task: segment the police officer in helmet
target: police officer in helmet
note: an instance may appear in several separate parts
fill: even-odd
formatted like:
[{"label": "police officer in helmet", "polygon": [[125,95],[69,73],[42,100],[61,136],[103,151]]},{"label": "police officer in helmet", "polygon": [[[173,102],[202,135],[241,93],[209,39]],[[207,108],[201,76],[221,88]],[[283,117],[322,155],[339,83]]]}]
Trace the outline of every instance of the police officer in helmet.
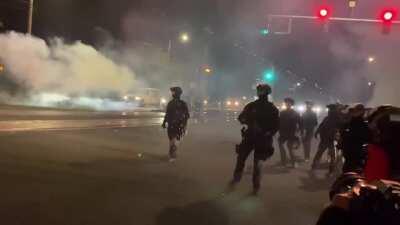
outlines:
[{"label": "police officer in helmet", "polygon": [[182,100],[180,98],[183,92],[180,87],[170,87],[171,94],[173,99],[168,103],[164,120],[162,126],[163,128],[167,128],[168,135],[170,143],[169,147],[169,151],[170,161],[174,161],[177,156],[177,149],[178,143],[184,135],[186,131],[187,122],[190,116],[187,104]]},{"label": "police officer in helmet", "polygon": [[366,110],[363,104],[358,103],[348,110],[351,117],[349,122],[345,124],[341,131],[341,138],[340,147],[343,152],[343,155],[345,159],[345,162],[343,166],[343,173],[351,172],[355,172],[362,173],[366,159],[367,153],[367,146],[370,139],[370,133],[369,129],[368,124],[364,116]]},{"label": "police officer in helmet", "polygon": [[286,109],[281,112],[280,116],[280,120],[279,139],[278,139],[281,156],[281,166],[287,166],[288,160],[286,147],[287,147],[289,154],[291,167],[296,168],[296,158],[294,152],[294,150],[298,148],[300,144],[299,138],[297,135],[298,131],[302,132],[303,131],[302,127],[302,123],[301,119],[300,114],[293,109],[295,102],[292,98],[285,98],[284,103],[285,101]]},{"label": "police officer in helmet", "polygon": [[238,119],[241,124],[245,126],[242,130],[242,142],[236,147],[237,155],[237,160],[233,178],[229,186],[232,188],[241,180],[245,166],[245,163],[250,153],[254,151],[253,183],[253,194],[256,195],[260,188],[262,163],[272,156],[274,152],[273,143],[273,137],[277,131],[279,126],[279,112],[272,102],[269,101],[268,97],[271,93],[271,87],[266,84],[261,84],[257,86],[257,94],[259,98],[257,100],[246,105],[243,111],[239,116]]},{"label": "police officer in helmet", "polygon": [[341,127],[341,119],[339,111],[340,106],[337,104],[331,104],[327,106],[328,110],[328,114],[321,123],[317,129],[315,133],[315,138],[320,137],[320,141],[317,152],[314,157],[311,170],[312,172],[316,170],[320,162],[320,159],[327,149],[330,157],[330,161],[329,170],[327,176],[331,176],[333,173],[335,168],[336,158],[335,145],[334,143],[337,136],[338,132]]}]

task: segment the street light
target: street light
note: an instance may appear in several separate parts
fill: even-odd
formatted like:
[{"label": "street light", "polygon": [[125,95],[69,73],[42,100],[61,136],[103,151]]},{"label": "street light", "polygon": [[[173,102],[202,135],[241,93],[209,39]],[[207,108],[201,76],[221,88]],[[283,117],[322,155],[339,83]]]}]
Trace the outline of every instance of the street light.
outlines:
[{"label": "street light", "polygon": [[183,43],[188,43],[190,40],[190,35],[189,37],[188,33],[182,33],[180,36],[180,41]]},{"label": "street light", "polygon": [[[188,43],[190,41],[190,37],[188,33],[184,32],[186,33],[181,33],[179,36],[179,41],[184,44]],[[173,41],[171,38],[168,43],[168,48],[167,53],[168,51],[168,57],[170,61],[171,59],[171,54],[173,46]]]},{"label": "street light", "polygon": [[375,57],[371,56],[369,57],[368,58],[368,62],[371,63],[375,62]]}]

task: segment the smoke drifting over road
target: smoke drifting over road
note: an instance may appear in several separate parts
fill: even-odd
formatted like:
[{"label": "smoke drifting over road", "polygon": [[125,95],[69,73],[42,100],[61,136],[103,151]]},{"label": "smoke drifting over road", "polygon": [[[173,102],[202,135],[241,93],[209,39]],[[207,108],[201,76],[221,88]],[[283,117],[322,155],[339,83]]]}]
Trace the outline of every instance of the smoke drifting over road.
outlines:
[{"label": "smoke drifting over road", "polygon": [[48,44],[42,39],[27,35],[12,32],[0,35],[0,60],[5,66],[12,80],[31,91],[32,92],[56,92],[60,94],[72,95],[94,93],[99,93],[103,94],[112,93],[122,93],[134,89],[137,84],[134,72],[126,66],[117,64],[113,61],[92,47],[79,42],[71,44],[66,44],[60,39],[54,39]]}]

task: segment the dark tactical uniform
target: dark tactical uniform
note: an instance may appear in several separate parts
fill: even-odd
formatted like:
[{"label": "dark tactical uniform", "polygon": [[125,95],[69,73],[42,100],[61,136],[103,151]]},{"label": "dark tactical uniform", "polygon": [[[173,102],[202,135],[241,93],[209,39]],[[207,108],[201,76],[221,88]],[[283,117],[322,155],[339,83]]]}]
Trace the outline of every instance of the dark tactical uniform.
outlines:
[{"label": "dark tactical uniform", "polygon": [[343,168],[343,173],[352,172],[356,172],[361,173],[363,169],[366,160],[367,150],[367,145],[369,140],[370,134],[368,124],[361,115],[360,117],[355,117],[350,120],[350,122],[345,125],[341,132],[341,143],[340,148],[343,152],[343,154],[345,161]]},{"label": "dark tactical uniform", "polygon": [[280,121],[279,136],[278,140],[281,156],[281,162],[283,166],[287,164],[287,157],[285,145],[287,145],[291,163],[294,167],[296,161],[294,153],[294,149],[296,144],[298,145],[299,139],[296,134],[298,130],[302,131],[302,123],[301,118],[299,113],[292,109],[288,109],[281,112],[280,117]]},{"label": "dark tactical uniform", "polygon": [[329,167],[329,175],[333,172],[335,168],[336,159],[335,148],[334,144],[336,136],[341,126],[341,122],[339,114],[336,112],[330,112],[326,118],[323,121],[318,128],[316,132],[316,136],[319,135],[320,137],[320,141],[317,152],[314,158],[312,166],[313,171],[317,167],[324,152],[328,149],[330,158],[331,159]]},{"label": "dark tactical uniform", "polygon": [[189,111],[186,103],[178,98],[175,98],[168,103],[166,112],[163,124],[167,123],[168,125],[167,132],[168,130],[168,135],[170,142],[170,157],[175,159],[177,149],[176,142],[182,139],[184,135],[186,130],[187,122],[190,117]]},{"label": "dark tactical uniform", "polygon": [[261,162],[266,160],[273,155],[274,151],[273,144],[273,137],[277,131],[279,126],[279,110],[265,97],[248,104],[240,115],[238,119],[240,123],[248,126],[248,129],[242,129],[242,142],[237,147],[237,161],[234,173],[233,183],[237,183],[241,180],[246,161],[251,152],[254,150],[254,160],[253,183],[254,190],[256,191],[260,188],[261,176]]},{"label": "dark tactical uniform", "polygon": [[315,128],[318,124],[318,121],[317,114],[311,110],[307,110],[302,116],[303,131],[304,137],[303,135],[303,140],[304,156],[306,160],[309,160],[310,158],[311,146],[311,142],[313,138],[314,134]]}]

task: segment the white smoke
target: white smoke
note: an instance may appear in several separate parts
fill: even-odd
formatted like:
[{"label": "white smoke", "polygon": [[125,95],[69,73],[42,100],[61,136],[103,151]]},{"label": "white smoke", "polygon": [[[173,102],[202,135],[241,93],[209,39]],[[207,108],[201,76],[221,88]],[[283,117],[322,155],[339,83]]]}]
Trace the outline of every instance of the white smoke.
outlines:
[{"label": "white smoke", "polygon": [[33,92],[54,92],[67,95],[74,94],[99,93],[121,93],[129,91],[136,88],[135,74],[126,66],[117,64],[92,47],[88,45],[78,42],[71,44],[66,44],[60,39],[54,39],[48,44],[42,39],[28,35],[12,32],[0,35],[0,60],[5,66],[14,81],[28,88]]},{"label": "white smoke", "polygon": [[52,93],[41,93],[32,95],[27,99],[21,103],[28,106],[50,107],[57,108],[65,108],[69,109],[71,108],[88,109],[102,111],[127,111],[139,108],[137,102],[129,102],[121,100],[115,100],[104,98],[88,97],[80,96],[76,97],[72,97],[64,95]]}]

